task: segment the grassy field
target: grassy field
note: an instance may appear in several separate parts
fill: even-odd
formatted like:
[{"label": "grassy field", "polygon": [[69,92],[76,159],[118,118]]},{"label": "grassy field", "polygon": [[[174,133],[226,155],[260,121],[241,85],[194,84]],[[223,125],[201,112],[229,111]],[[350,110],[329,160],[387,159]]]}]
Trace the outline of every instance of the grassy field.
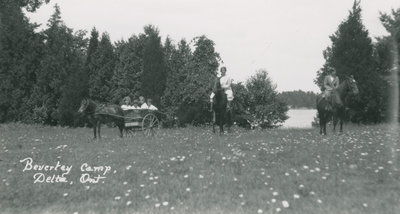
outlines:
[{"label": "grassy field", "polygon": [[[69,213],[73,214],[94,213],[278,213],[400,213],[400,178],[399,165],[400,145],[398,137],[400,130],[391,128],[387,125],[363,126],[345,126],[345,132],[340,135],[329,132],[329,136],[320,136],[317,129],[281,129],[248,131],[236,127],[232,133],[221,136],[211,133],[210,128],[193,127],[178,129],[161,129],[157,137],[147,138],[140,133],[133,137],[120,139],[116,128],[102,128],[102,140],[92,141],[92,130],[88,128],[77,128],[47,127],[18,124],[1,124],[0,131],[0,213]],[[60,165],[72,166],[70,172],[64,175],[66,182],[50,183],[35,181],[34,176],[39,176],[41,172],[45,177],[61,175],[66,168],[58,167],[56,171],[49,166],[56,166],[58,160]],[[94,183],[88,183],[81,179],[82,174],[85,179],[89,175]],[[32,167],[27,163],[26,158],[32,158]]]}]

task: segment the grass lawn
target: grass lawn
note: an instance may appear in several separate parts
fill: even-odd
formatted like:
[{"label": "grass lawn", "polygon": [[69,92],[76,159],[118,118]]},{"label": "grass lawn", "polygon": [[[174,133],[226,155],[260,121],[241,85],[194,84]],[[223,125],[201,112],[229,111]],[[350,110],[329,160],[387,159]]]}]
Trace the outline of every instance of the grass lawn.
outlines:
[{"label": "grass lawn", "polygon": [[[156,137],[146,138],[140,132],[132,137],[119,139],[117,128],[102,128],[102,140],[92,140],[92,130],[88,128],[69,128],[16,124],[1,124],[0,129],[0,213],[127,213],[323,213],[400,213],[400,156],[399,129],[384,125],[365,126],[347,125],[343,134],[333,134],[330,126],[328,136],[320,136],[318,129],[277,129],[248,131],[236,127],[232,133],[221,136],[212,133],[210,127],[193,127],[177,129],[161,129]],[[54,180],[53,175],[64,179]],[[50,183],[42,182],[46,177]]]}]

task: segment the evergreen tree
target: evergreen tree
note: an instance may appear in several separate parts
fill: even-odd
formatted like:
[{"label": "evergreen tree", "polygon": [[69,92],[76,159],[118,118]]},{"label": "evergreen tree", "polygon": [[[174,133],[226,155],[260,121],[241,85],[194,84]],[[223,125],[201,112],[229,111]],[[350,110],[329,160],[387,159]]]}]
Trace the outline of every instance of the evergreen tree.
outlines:
[{"label": "evergreen tree", "polygon": [[152,98],[155,105],[160,105],[160,99],[165,89],[166,77],[163,48],[161,42],[161,37],[159,36],[159,32],[157,28],[151,25],[144,27],[145,39],[144,47],[143,52],[143,65],[142,82],[142,86],[141,91],[143,96],[147,98]]},{"label": "evergreen tree", "polygon": [[340,24],[337,31],[330,38],[332,42],[332,46],[327,48],[324,54],[325,59],[327,60],[324,66],[317,74],[316,82],[321,86],[323,78],[326,74],[326,66],[331,66],[336,68],[339,79],[343,80],[346,75],[353,75],[358,84],[360,95],[358,100],[353,99],[352,107],[356,110],[359,119],[365,122],[378,122],[382,120],[384,116],[382,112],[382,106],[384,106],[384,95],[382,88],[384,82],[380,75],[376,65],[376,61],[374,55],[372,42],[368,32],[362,23],[361,14],[361,10],[359,1],[355,1],[347,19]]},{"label": "evergreen tree", "polygon": [[114,103],[118,103],[122,101],[123,97],[128,96],[132,98],[137,99],[141,95],[140,92],[142,84],[141,82],[143,58],[144,34],[139,37],[135,36],[130,37],[127,42],[123,41],[118,42],[116,46],[116,54],[117,60],[112,79],[112,83],[111,100]]},{"label": "evergreen tree", "polygon": [[187,104],[209,102],[209,96],[210,94],[217,75],[217,70],[219,66],[220,56],[215,50],[213,41],[209,39],[205,36],[201,36],[193,39],[195,48],[193,55],[188,63],[187,76],[186,74],[185,85],[182,98],[184,103]]},{"label": "evergreen tree", "polygon": [[2,0],[0,3],[0,122],[27,119],[29,118],[30,110],[28,102],[33,86],[36,81],[36,73],[38,69],[41,57],[43,53],[42,39],[40,35],[36,34],[34,31],[37,26],[29,23],[21,8],[29,6],[29,10],[34,11],[39,5],[39,1],[12,1]]},{"label": "evergreen tree", "polygon": [[177,48],[173,45],[171,41],[167,39],[164,46],[165,50],[165,58],[167,74],[166,86],[162,100],[162,106],[166,107],[166,110],[172,113],[176,113],[182,103],[183,92],[186,85],[185,79],[186,79],[188,71],[188,66],[192,56],[191,50],[188,44],[184,39],[180,41]]},{"label": "evergreen tree", "polygon": [[71,29],[65,26],[61,19],[59,6],[55,4],[55,11],[49,20],[48,27],[43,33],[45,39],[44,54],[40,62],[40,68],[36,74],[37,80],[30,101],[33,111],[33,119],[37,122],[49,124],[62,124],[63,112],[62,107],[60,109],[61,99],[68,89],[67,84],[69,77],[81,69],[80,64],[84,44],[80,41],[77,41]]},{"label": "evergreen tree", "polygon": [[89,81],[91,76],[95,74],[98,69],[98,67],[95,63],[95,54],[98,48],[99,42],[99,34],[95,27],[93,28],[91,32],[89,43],[87,50],[85,64],[85,70],[83,74],[82,73],[82,78],[84,78],[83,83],[85,83],[86,84],[84,93],[84,97],[89,97]]},{"label": "evergreen tree", "polygon": [[100,102],[107,102],[111,99],[109,98],[111,90],[111,79],[113,75],[113,71],[115,66],[115,61],[114,48],[107,33],[103,33],[100,41],[98,47],[91,57],[91,62],[94,66],[90,68],[89,90],[89,94],[90,98]]}]

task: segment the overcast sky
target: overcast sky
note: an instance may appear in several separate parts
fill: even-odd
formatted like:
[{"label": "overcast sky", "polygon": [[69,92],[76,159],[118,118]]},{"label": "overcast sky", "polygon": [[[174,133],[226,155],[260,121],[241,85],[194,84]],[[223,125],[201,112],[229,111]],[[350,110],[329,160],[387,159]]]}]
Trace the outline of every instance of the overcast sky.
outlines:
[{"label": "overcast sky", "polygon": [[[228,69],[227,73],[237,82],[244,81],[259,69],[266,69],[277,87],[278,91],[300,90],[319,92],[318,87],[312,82],[324,62],[322,51],[331,44],[329,37],[337,30],[339,24],[348,16],[353,4],[353,0],[51,0],[51,4],[43,6],[34,14],[28,14],[32,21],[45,24],[54,10],[53,6],[56,2],[61,7],[61,16],[67,26],[76,30],[87,30],[89,37],[91,28],[96,27],[100,33],[107,31],[113,41],[127,39],[132,35],[142,33],[144,25],[151,24],[157,26],[159,30],[163,40],[168,36],[176,43],[183,38],[189,41],[196,36],[205,35],[216,43],[216,48]],[[361,2],[363,23],[369,31],[372,38],[388,34],[379,21],[379,12],[389,13],[393,9],[400,8],[400,0],[364,0]]]}]

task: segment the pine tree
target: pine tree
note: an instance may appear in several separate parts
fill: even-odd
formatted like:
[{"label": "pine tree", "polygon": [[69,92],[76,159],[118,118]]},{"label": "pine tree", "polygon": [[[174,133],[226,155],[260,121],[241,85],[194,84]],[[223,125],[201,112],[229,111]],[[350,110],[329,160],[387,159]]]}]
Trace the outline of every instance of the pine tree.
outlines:
[{"label": "pine tree", "polygon": [[205,36],[201,36],[193,39],[195,48],[193,55],[188,63],[187,73],[186,74],[185,85],[182,98],[183,99],[183,103],[188,104],[196,103],[209,102],[209,96],[210,94],[217,75],[217,70],[219,66],[220,56],[215,50],[213,41],[209,39]]},{"label": "pine tree", "polygon": [[109,102],[109,97],[111,90],[111,79],[113,75],[113,71],[115,66],[115,61],[114,48],[107,33],[103,33],[97,49],[93,54],[91,61],[95,68],[91,68],[89,83],[89,94],[90,98],[100,102]]},{"label": "pine tree", "polygon": [[135,36],[130,37],[128,41],[120,41],[116,46],[116,55],[117,59],[116,64],[113,75],[112,80],[111,102],[118,103],[122,101],[123,97],[128,96],[132,98],[137,99],[141,95],[140,92],[142,84],[141,82],[143,58],[144,34],[139,37]]},{"label": "pine tree", "polygon": [[[56,124],[63,124],[63,118],[68,118],[63,115],[63,108],[60,108],[62,98],[70,88],[68,88],[68,79],[81,69],[83,59],[82,55],[84,42],[76,40],[78,39],[73,35],[73,31],[65,25],[61,19],[61,14],[59,6],[55,4],[55,11],[48,23],[48,28],[43,33],[45,40],[43,57],[40,62],[40,68],[36,74],[37,80],[30,101],[33,111],[33,119],[37,122],[55,125]],[[82,40],[83,35],[80,35],[80,40]]]},{"label": "pine tree", "polygon": [[155,105],[160,105],[160,99],[165,89],[166,77],[163,48],[161,42],[161,38],[158,29],[151,25],[144,27],[145,39],[146,37],[143,52],[143,65],[142,82],[142,86],[141,91],[143,96],[147,98],[152,98]]},{"label": "pine tree", "polygon": [[30,114],[30,107],[28,101],[34,85],[36,81],[36,75],[43,52],[42,40],[41,36],[34,32],[36,25],[30,23],[22,11],[22,7],[30,7],[29,11],[33,11],[40,6],[39,1],[34,5],[30,5],[35,1],[0,1],[0,122],[18,120],[28,119]]},{"label": "pine tree", "polygon": [[162,104],[168,111],[175,114],[179,107],[182,103],[183,92],[186,85],[185,81],[188,71],[188,66],[192,56],[191,50],[189,46],[185,40],[180,41],[177,48],[173,45],[171,41],[167,39],[164,46],[165,50],[165,56],[167,75],[166,86],[162,100]]}]

